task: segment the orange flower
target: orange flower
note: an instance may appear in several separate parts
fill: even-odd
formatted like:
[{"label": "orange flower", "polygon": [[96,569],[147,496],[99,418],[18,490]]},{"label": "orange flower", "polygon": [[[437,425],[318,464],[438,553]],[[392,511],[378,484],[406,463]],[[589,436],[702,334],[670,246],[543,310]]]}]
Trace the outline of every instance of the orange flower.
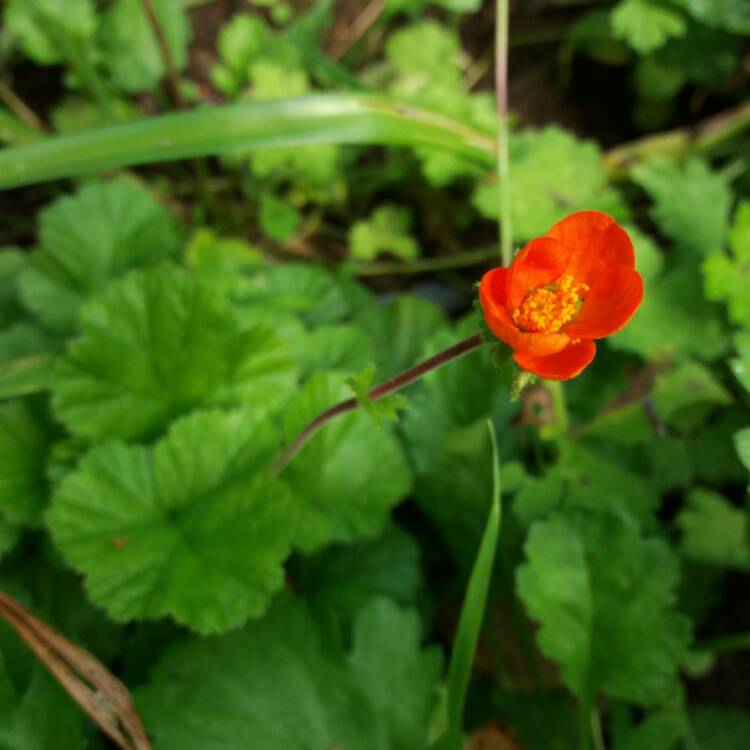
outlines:
[{"label": "orange flower", "polygon": [[592,361],[597,350],[594,341],[621,330],[636,311],[643,297],[643,281],[635,267],[633,246],[627,234],[611,217],[597,211],[582,211],[569,216],[552,227],[545,237],[531,240],[514,258],[509,268],[496,268],[484,274],[480,286],[480,302],[487,325],[494,334],[514,350],[514,358],[520,367],[545,379],[566,380],[576,376]]}]

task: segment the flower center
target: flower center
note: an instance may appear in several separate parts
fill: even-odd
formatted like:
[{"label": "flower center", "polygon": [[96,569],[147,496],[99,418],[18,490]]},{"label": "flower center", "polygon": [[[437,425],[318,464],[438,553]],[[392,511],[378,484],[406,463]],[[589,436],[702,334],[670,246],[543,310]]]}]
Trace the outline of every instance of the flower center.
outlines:
[{"label": "flower center", "polygon": [[556,333],[576,316],[580,305],[582,295],[589,290],[589,285],[576,281],[572,276],[564,275],[555,284],[537,288],[528,293],[521,305],[513,310],[512,315],[513,320],[520,329],[527,332],[544,333]]}]

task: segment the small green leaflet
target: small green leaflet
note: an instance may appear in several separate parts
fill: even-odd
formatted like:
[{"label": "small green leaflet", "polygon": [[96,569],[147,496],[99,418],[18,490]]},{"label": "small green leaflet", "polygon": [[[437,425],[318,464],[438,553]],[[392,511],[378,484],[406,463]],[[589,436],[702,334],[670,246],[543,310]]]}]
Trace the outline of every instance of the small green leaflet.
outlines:
[{"label": "small green leaflet", "polygon": [[401,394],[396,393],[377,399],[372,399],[369,394],[374,384],[375,366],[371,362],[363,370],[346,379],[346,383],[352,390],[358,402],[359,407],[372,418],[375,424],[379,427],[385,422],[391,422],[398,420],[398,413],[406,408],[406,401]]},{"label": "small green leaflet", "polygon": [[356,222],[349,231],[350,254],[353,259],[360,261],[373,261],[380,253],[388,252],[403,260],[412,260],[418,258],[420,251],[417,242],[410,233],[412,221],[408,209],[400,206],[385,204],[374,211],[368,219]]},{"label": "small green leaflet", "polygon": [[615,37],[627,41],[632,48],[644,55],[661,47],[670,39],[684,35],[688,27],[686,19],[682,13],[659,0],[621,0],[611,13],[611,22]]}]

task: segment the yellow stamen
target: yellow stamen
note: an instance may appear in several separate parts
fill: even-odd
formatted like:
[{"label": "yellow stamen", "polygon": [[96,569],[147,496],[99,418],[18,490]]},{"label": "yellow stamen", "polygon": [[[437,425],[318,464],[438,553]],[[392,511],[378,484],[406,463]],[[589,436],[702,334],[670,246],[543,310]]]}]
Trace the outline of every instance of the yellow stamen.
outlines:
[{"label": "yellow stamen", "polygon": [[520,329],[527,332],[550,333],[556,333],[577,315],[582,295],[589,290],[589,286],[567,275],[561,277],[554,285],[539,287],[529,292],[520,306],[513,310],[512,315],[513,320]]}]

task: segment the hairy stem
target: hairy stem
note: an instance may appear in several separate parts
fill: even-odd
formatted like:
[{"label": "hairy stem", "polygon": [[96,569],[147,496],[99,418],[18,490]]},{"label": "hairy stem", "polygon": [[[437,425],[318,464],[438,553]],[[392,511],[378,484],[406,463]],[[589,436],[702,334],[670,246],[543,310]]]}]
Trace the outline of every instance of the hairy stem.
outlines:
[{"label": "hairy stem", "polygon": [[[370,400],[378,400],[401,389],[419,379],[427,373],[463,356],[481,346],[483,339],[481,333],[476,333],[401,373],[372,388],[367,395]],[[355,410],[360,402],[354,397],[343,401],[329,408],[310,421],[277,458],[273,465],[274,473],[280,473],[297,454],[310,438],[326,424],[338,416]]]},{"label": "hairy stem", "polygon": [[497,141],[497,168],[500,203],[499,209],[500,223],[499,227],[502,265],[508,267],[512,259],[512,236],[509,169],[508,138],[508,36],[509,17],[508,0],[496,0],[495,73],[496,98],[498,118]]}]

